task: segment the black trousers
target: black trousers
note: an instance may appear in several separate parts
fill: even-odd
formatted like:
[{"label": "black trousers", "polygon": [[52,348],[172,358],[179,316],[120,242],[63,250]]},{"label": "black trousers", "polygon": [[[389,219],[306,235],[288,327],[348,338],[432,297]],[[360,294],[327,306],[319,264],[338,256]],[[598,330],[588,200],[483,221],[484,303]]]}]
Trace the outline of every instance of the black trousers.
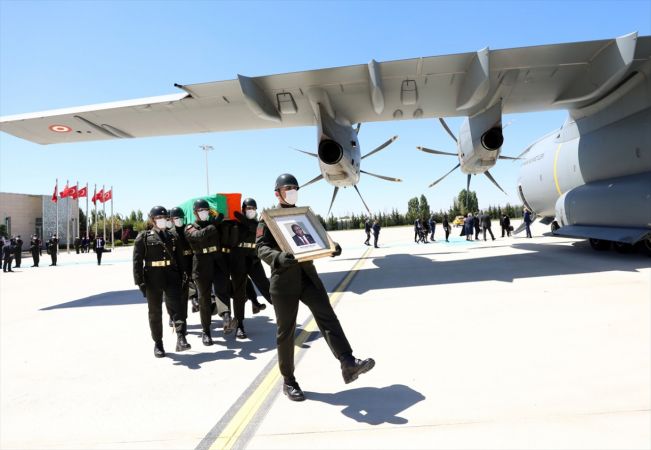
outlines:
[{"label": "black trousers", "polygon": [[15,267],[17,267],[17,268],[21,266],[22,256],[21,251],[17,251],[15,255]]},{"label": "black trousers", "polygon": [[495,238],[492,232],[491,227],[484,227],[483,230],[483,239],[486,240],[486,232],[488,231],[494,241]]},{"label": "black trousers", "polygon": [[370,240],[371,234],[370,232],[366,232],[366,237],[365,244],[370,244]]},{"label": "black trousers", "polygon": [[33,260],[33,265],[38,267],[40,259],[40,254],[38,249],[32,249],[31,252]]},{"label": "black trousers", "polygon": [[[239,321],[245,320],[245,304],[247,299],[251,298],[251,288],[247,289],[250,278],[267,301],[271,303],[271,297],[269,292],[270,284],[267,278],[260,260],[255,256],[254,251],[250,249],[234,248],[231,254],[231,274],[234,304],[233,305],[235,318]],[[257,300],[254,288],[253,290],[253,299]]]},{"label": "black trousers", "polygon": [[226,312],[230,312],[230,283],[228,267],[228,263],[224,261],[224,256],[220,253],[212,253],[208,254],[195,255],[193,263],[193,275],[198,292],[198,297],[202,329],[204,333],[209,334],[211,322],[212,310],[211,294],[214,286],[217,299],[217,312],[220,316]]},{"label": "black trousers", "polygon": [[154,268],[149,268],[145,276],[146,290],[146,295],[148,306],[148,316],[152,339],[156,342],[162,340],[162,305],[164,296],[167,310],[171,312],[172,319],[177,326],[177,332],[181,332],[185,335],[186,329],[185,321],[187,317],[182,314],[180,288],[181,290],[181,279],[178,272],[168,267]]},{"label": "black trousers", "polygon": [[4,258],[3,263],[3,272],[11,271],[12,270],[12,266],[13,258],[9,257],[11,258]]},{"label": "black trousers", "polygon": [[97,248],[96,251],[96,253],[98,265],[101,265],[101,261],[103,252],[103,249],[99,248]]},{"label": "black trousers", "polygon": [[58,256],[58,252],[54,251],[51,251],[50,255],[51,257],[52,265],[56,265]]},{"label": "black trousers", "polygon": [[379,233],[375,233],[374,236],[374,247],[375,247],[379,246],[377,245],[379,236]]},{"label": "black trousers", "polygon": [[320,282],[318,286],[303,272],[301,279],[300,295],[277,295],[272,297],[273,305],[275,310],[277,326],[277,348],[280,371],[286,382],[295,381],[294,374],[294,340],[297,314],[300,301],[307,305],[315,319],[321,333],[337,360],[344,354],[352,354],[352,350],[338,319],[330,303],[327,292]]},{"label": "black trousers", "polygon": [[448,227],[444,227],[445,233],[445,238],[447,242],[449,237],[450,232],[450,228]]}]

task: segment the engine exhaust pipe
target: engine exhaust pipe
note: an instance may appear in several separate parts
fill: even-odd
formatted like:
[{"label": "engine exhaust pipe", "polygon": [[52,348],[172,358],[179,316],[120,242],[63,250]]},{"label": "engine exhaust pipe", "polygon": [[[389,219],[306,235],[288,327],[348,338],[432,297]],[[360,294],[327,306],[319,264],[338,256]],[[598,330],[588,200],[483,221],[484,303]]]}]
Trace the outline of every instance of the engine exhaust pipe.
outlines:
[{"label": "engine exhaust pipe", "polygon": [[490,129],[482,135],[481,140],[482,145],[485,149],[490,151],[494,151],[500,148],[503,144],[504,140],[501,127],[495,127]]},{"label": "engine exhaust pipe", "polygon": [[332,140],[327,139],[320,142],[318,148],[318,156],[321,161],[326,164],[330,165],[337,164],[342,158],[343,154],[343,150],[340,144]]}]

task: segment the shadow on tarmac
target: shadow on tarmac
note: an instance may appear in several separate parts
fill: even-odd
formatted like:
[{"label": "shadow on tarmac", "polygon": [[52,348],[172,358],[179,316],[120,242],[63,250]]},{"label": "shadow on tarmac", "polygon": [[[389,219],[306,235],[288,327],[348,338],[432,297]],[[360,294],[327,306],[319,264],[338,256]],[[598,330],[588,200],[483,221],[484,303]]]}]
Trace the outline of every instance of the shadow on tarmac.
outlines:
[{"label": "shadow on tarmac", "polygon": [[[472,258],[452,261],[436,261],[436,253],[432,254],[433,259],[419,255],[403,254],[395,254],[373,257],[372,262],[375,267],[359,271],[346,291],[362,294],[371,290],[488,281],[500,281],[510,283],[517,279],[614,271],[624,271],[633,272],[649,267],[649,257],[639,254],[619,254],[613,251],[607,252],[597,252],[591,249],[587,242],[579,241],[569,246],[554,244],[528,243],[513,243],[510,247],[527,253]],[[319,274],[327,288],[334,287],[348,272],[331,272]],[[475,251],[469,247],[469,252]]]},{"label": "shadow on tarmac", "polygon": [[109,306],[122,305],[145,304],[146,300],[138,289],[133,289],[129,290],[106,292],[75,300],[39,309],[42,311],[66,308],[73,308],[95,306]]},{"label": "shadow on tarmac", "polygon": [[374,425],[379,425],[386,423],[397,425],[407,424],[408,420],[397,415],[419,402],[425,400],[425,396],[405,385],[393,385],[382,388],[367,387],[343,391],[332,394],[305,391],[306,399],[323,402],[331,405],[344,406],[342,414],[358,422]]}]

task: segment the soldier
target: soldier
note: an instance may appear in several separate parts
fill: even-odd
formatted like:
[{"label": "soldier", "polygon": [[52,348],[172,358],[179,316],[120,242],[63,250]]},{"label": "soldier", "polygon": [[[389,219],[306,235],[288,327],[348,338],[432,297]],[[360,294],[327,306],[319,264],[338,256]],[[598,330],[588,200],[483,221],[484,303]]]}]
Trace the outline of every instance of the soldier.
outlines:
[{"label": "soldier", "polygon": [[32,267],[38,267],[40,259],[40,252],[41,242],[37,235],[38,234],[34,234],[31,239],[30,242],[30,249],[33,260],[33,263]]},{"label": "soldier", "polygon": [[52,262],[49,266],[56,266],[57,264],[58,250],[59,240],[56,234],[53,234],[47,244],[47,250],[51,257]]},{"label": "soldier", "polygon": [[23,240],[22,240],[20,235],[17,235],[15,241],[15,268],[20,268],[22,259],[22,252]]},{"label": "soldier", "polygon": [[165,356],[165,352],[162,340],[162,304],[164,293],[166,306],[171,313],[177,335],[176,351],[183,351],[191,348],[185,337],[187,333],[186,317],[180,304],[181,300],[181,257],[180,248],[177,244],[176,237],[166,229],[167,210],[161,206],[154,206],[149,213],[152,228],[139,233],[134,242],[133,261],[133,271],[135,283],[147,299],[149,316],[149,324],[152,338],[155,342],[154,351],[154,357],[161,358]]},{"label": "soldier", "polygon": [[13,238],[9,240],[6,240],[2,248],[3,264],[3,272],[13,272],[12,267],[12,263],[14,255],[15,249],[15,241]]},{"label": "soldier", "polygon": [[185,235],[184,230],[185,222],[184,224],[185,215],[182,209],[178,207],[174,207],[169,210],[170,217],[172,224],[170,231],[176,238],[182,257],[182,262],[181,266],[182,270],[181,307],[184,312],[184,317],[187,318],[189,293],[189,283],[192,277],[192,269],[193,253],[189,243]]},{"label": "soldier", "polygon": [[203,199],[198,199],[192,204],[196,221],[186,227],[185,234],[194,254],[193,265],[193,277],[198,290],[198,295],[202,328],[202,341],[204,345],[209,346],[213,344],[210,327],[212,310],[211,297],[211,291],[214,285],[217,296],[217,313],[223,318],[223,331],[225,335],[232,332],[236,324],[230,315],[229,270],[226,255],[230,249],[221,246],[221,224],[223,220],[223,214],[212,215],[208,202]]},{"label": "soldier", "polygon": [[[256,244],[258,256],[271,267],[271,278],[270,291],[276,315],[277,327],[277,344],[279,367],[284,380],[283,392],[291,401],[303,401],[305,397],[294,376],[294,339],[296,320],[300,300],[309,307],[321,332],[334,355],[341,363],[342,375],[346,384],[357,379],[359,375],[371,370],[375,364],[374,359],[359,360],[354,357],[350,346],[312,261],[298,262],[291,253],[281,251],[271,232],[264,222],[258,224]],[[299,186],[295,177],[290,174],[282,174],[276,179],[275,194],[279,201],[281,208],[293,208],[296,203]],[[341,247],[336,243],[336,250],[332,257],[341,254]]]},{"label": "soldier", "polygon": [[81,243],[81,239],[77,236],[76,236],[73,244],[77,255],[78,254],[80,253]]},{"label": "soldier", "polygon": [[269,282],[255,250],[256,229],[258,225],[257,216],[257,202],[251,198],[246,198],[242,203],[241,212],[234,213],[238,220],[234,225],[237,229],[238,243],[231,251],[231,270],[235,315],[237,322],[237,328],[236,337],[242,339],[247,337],[244,327],[245,305],[247,297],[252,299],[254,314],[267,307],[257,302],[257,298],[251,298],[251,288],[247,288],[249,276],[263,295],[271,304],[269,290]]},{"label": "soldier", "polygon": [[95,245],[94,246],[97,258],[97,265],[101,265],[102,254],[104,253],[105,249],[105,240],[103,236],[98,236],[95,241]]}]

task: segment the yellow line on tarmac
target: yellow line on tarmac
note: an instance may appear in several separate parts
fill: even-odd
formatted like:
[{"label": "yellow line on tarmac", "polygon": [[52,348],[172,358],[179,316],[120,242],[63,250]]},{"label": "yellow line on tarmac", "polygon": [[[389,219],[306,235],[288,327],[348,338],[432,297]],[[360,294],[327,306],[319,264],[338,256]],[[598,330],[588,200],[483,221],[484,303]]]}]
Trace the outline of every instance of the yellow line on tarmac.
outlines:
[{"label": "yellow line on tarmac", "polygon": [[[281,376],[277,364],[275,364],[259,385],[253,392],[210,447],[211,450],[222,449],[232,449],[233,447],[261,406],[275,387],[276,389]],[[340,299],[348,285],[357,272],[365,262],[365,257],[371,252],[372,248],[368,248],[330,296],[330,301],[334,308]],[[313,317],[306,325],[296,339],[296,345],[301,346],[307,339],[312,331],[316,331],[317,327]]]}]

